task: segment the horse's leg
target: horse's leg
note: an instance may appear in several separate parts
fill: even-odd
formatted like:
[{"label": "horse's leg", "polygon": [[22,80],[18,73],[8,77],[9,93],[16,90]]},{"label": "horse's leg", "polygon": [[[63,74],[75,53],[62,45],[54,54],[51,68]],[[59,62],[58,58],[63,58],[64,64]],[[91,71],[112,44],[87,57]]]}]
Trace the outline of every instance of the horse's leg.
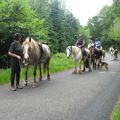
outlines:
[{"label": "horse's leg", "polygon": [[113,53],[114,52],[110,51],[111,62],[113,59]]},{"label": "horse's leg", "polygon": [[106,53],[104,53],[104,58],[105,60]]},{"label": "horse's leg", "polygon": [[113,53],[111,53],[111,60],[113,60]]},{"label": "horse's leg", "polygon": [[117,54],[115,52],[115,60],[117,60]]},{"label": "horse's leg", "polygon": [[97,68],[99,71],[99,63],[101,58],[99,59],[97,59]]},{"label": "horse's leg", "polygon": [[34,78],[33,85],[31,86],[36,87],[36,75],[37,65],[38,64],[34,65],[34,70],[33,74]]},{"label": "horse's leg", "polygon": [[50,76],[49,69],[49,61],[47,64],[47,79],[50,80]]},{"label": "horse's leg", "polygon": [[83,68],[82,72],[85,72],[85,67],[86,61],[84,57],[83,58]]},{"label": "horse's leg", "polygon": [[96,69],[96,59],[94,57],[93,62],[93,67],[95,71]]},{"label": "horse's leg", "polygon": [[96,71],[97,66],[96,62],[98,61],[95,59],[94,60],[94,68]]},{"label": "horse's leg", "polygon": [[81,74],[81,61],[83,60],[80,60],[79,64],[80,62],[79,67],[78,74]]},{"label": "horse's leg", "polygon": [[93,61],[93,68],[95,71],[95,61]]},{"label": "horse's leg", "polygon": [[76,74],[77,70],[76,64],[76,60],[74,63],[75,63],[75,68],[73,72],[73,74]]},{"label": "horse's leg", "polygon": [[116,52],[116,61],[118,58],[118,56]]},{"label": "horse's leg", "polygon": [[91,63],[93,70],[94,68],[94,58],[91,58]]},{"label": "horse's leg", "polygon": [[39,81],[42,81],[42,73],[41,64],[39,64]]},{"label": "horse's leg", "polygon": [[29,65],[25,66],[25,80],[23,84],[25,85],[23,86],[27,86],[28,80],[28,72],[29,66],[27,66]]},{"label": "horse's leg", "polygon": [[91,66],[91,60],[92,59],[88,58],[88,64],[89,72],[91,72],[92,71]]}]

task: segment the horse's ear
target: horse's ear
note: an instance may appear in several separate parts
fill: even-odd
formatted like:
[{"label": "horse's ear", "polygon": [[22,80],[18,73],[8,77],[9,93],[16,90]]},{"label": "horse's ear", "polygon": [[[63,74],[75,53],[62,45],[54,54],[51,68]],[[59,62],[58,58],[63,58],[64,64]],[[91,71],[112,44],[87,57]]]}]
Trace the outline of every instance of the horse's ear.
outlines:
[{"label": "horse's ear", "polygon": [[31,37],[29,37],[29,42],[31,42]]}]

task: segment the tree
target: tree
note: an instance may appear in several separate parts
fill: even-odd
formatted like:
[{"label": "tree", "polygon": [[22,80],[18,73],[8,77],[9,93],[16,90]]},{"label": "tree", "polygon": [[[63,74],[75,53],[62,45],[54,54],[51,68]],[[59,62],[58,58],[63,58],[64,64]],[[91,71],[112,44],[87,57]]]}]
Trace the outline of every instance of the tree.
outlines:
[{"label": "tree", "polygon": [[0,29],[0,47],[1,45],[0,52],[0,57],[4,56],[5,53],[6,55],[10,44],[12,41],[12,37],[14,33],[19,32],[25,35],[34,37],[34,38],[38,39],[42,38],[46,38],[48,33],[46,29],[44,27],[44,20],[37,18],[36,12],[29,7],[27,3],[27,0],[1,0],[0,3]]}]

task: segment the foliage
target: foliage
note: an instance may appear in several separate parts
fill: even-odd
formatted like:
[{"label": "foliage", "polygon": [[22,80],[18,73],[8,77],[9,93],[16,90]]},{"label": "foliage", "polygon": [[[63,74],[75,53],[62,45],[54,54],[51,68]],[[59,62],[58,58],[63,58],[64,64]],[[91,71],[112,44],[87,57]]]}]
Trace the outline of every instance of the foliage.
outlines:
[{"label": "foliage", "polygon": [[120,40],[120,18],[119,17],[115,19],[112,26],[110,27],[108,35],[110,40],[111,39]]},{"label": "foliage", "polygon": [[120,101],[115,107],[114,111],[112,115],[112,120],[120,120]]},{"label": "foliage", "polygon": [[[7,57],[7,62],[8,60],[7,52],[11,42],[13,41],[12,37],[14,33],[19,32],[26,36],[30,36],[34,38],[36,40],[40,40],[43,42],[48,44],[52,50],[53,53],[62,52],[65,50],[66,46],[75,44],[75,42],[79,35],[80,31],[80,24],[78,20],[74,17],[72,13],[65,9],[64,3],[60,0],[11,0],[1,0],[0,3],[0,30],[0,47],[1,45],[0,52],[0,61],[4,61]],[[4,58],[3,60],[3,56],[5,56]]]},{"label": "foliage", "polygon": [[[107,46],[110,46],[114,44],[115,45],[119,48],[118,49],[120,48],[119,45],[120,45],[118,41],[120,41],[120,31],[119,27],[120,23],[120,13],[119,15],[120,9],[120,0],[115,0],[111,6],[107,6],[103,7],[99,13],[91,19],[89,19],[88,26],[89,30],[90,28],[90,33],[93,38],[98,37],[100,38],[103,44],[104,45],[106,45],[105,43],[108,42],[107,45]],[[104,46],[102,46],[104,47],[106,46]]]},{"label": "foliage", "polygon": [[37,17],[35,11],[34,11],[27,5],[27,1],[22,0],[18,1],[20,0],[2,0],[0,3],[0,29],[1,27],[0,32],[1,36],[0,37],[0,41],[1,51],[0,55],[1,55],[5,54],[8,50],[9,46],[12,41],[12,36],[15,32],[19,32],[25,35],[29,36],[29,35],[34,37],[37,38],[46,38],[47,36],[47,30],[45,30],[43,26],[44,22],[45,21],[38,18]]}]

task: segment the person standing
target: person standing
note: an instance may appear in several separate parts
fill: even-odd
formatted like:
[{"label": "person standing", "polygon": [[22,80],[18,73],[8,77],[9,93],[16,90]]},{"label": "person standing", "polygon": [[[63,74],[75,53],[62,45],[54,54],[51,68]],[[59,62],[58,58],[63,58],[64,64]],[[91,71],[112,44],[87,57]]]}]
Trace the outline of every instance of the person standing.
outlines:
[{"label": "person standing", "polygon": [[[20,83],[20,72],[21,70],[20,65],[22,58],[23,54],[22,56],[23,52],[23,50],[21,44],[21,34],[19,33],[15,33],[13,36],[13,40],[14,40],[11,44],[9,48],[8,54],[11,56],[11,76],[10,74],[11,89],[12,91],[16,91],[16,89],[22,89],[22,86],[21,88],[19,81]],[[16,87],[15,84],[15,80],[13,79],[16,79]]]}]

